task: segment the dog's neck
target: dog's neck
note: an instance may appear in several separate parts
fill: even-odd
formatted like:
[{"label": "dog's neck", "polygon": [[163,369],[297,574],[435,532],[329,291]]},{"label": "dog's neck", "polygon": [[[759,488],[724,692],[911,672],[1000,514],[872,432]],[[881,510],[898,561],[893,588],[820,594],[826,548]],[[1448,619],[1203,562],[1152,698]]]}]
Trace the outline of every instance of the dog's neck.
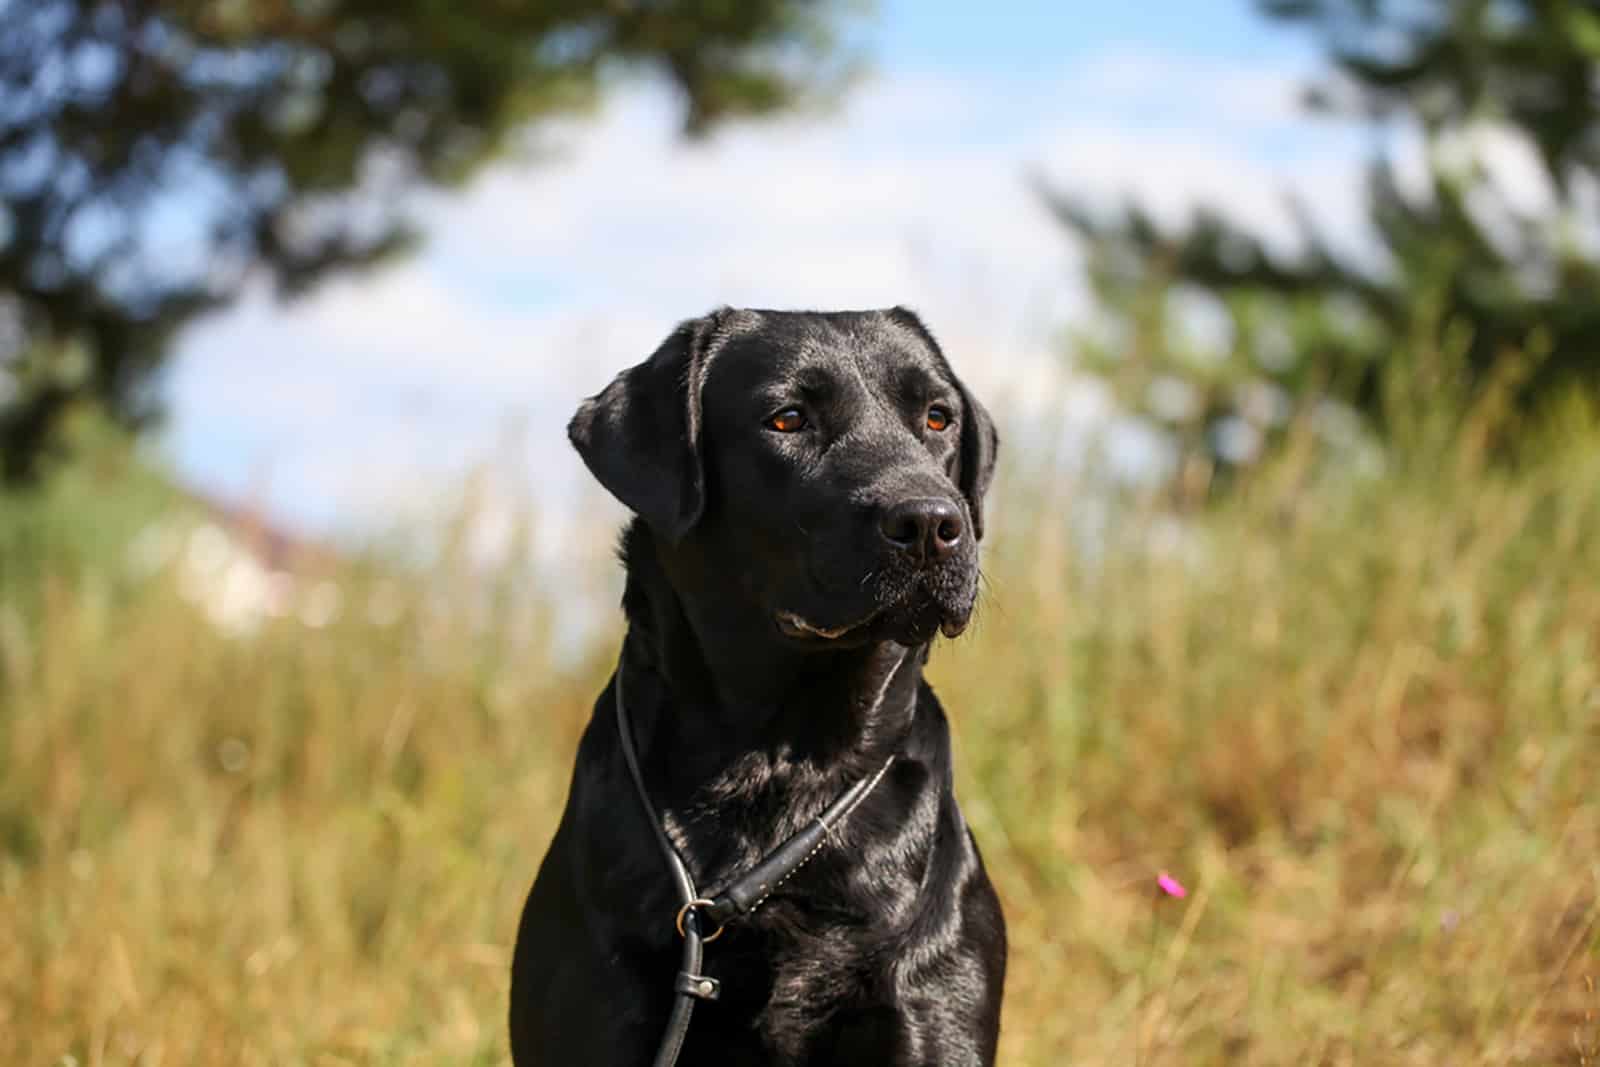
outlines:
[{"label": "dog's neck", "polygon": [[630,713],[647,760],[670,780],[659,783],[682,798],[750,757],[826,770],[826,788],[870,770],[900,746],[911,726],[927,645],[910,648],[888,641],[839,650],[798,648],[780,634],[770,618],[724,581],[691,598],[669,578],[649,529],[637,521],[624,533],[623,554],[627,572],[624,606],[630,628],[622,659]]}]

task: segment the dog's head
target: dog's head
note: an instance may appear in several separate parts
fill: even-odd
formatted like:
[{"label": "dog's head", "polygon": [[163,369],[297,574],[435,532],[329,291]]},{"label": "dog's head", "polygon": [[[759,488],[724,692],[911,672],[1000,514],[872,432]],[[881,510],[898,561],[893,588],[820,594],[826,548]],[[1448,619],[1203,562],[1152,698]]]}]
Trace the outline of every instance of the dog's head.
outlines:
[{"label": "dog's head", "polygon": [[970,619],[977,591],[977,543],[983,532],[983,499],[993,474],[997,440],[990,416],[956,377],[930,332],[913,313],[897,307],[887,311],[825,313],[725,310],[682,324],[648,360],[624,372],[581,407],[569,426],[569,437],[598,481],[647,523],[667,554],[688,553],[717,572],[785,639],[801,645],[837,647],[887,639],[910,645],[925,643],[938,630],[958,635]]}]

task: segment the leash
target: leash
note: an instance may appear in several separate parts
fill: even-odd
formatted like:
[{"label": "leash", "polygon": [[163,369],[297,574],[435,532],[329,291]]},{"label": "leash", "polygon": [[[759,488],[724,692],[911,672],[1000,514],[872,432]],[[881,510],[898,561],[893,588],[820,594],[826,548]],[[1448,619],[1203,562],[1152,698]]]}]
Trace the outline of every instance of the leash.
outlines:
[{"label": "leash", "polygon": [[[654,1062],[655,1067],[674,1067],[681,1052],[696,1000],[716,1000],[722,992],[718,980],[701,974],[704,946],[720,937],[727,921],[748,915],[760,907],[772,893],[818,852],[831,830],[847,819],[885,775],[895,758],[891,754],[876,772],[856,782],[806,827],[795,833],[714,898],[699,897],[690,871],[666,833],[646,789],[632,737],[623,695],[623,667],[620,660],[615,675],[617,729],[624,757],[637,794],[667,864],[681,904],[674,924],[684,943],[680,969],[673,982],[675,998],[672,1011]],[[709,935],[701,935],[701,914],[717,924]]]}]

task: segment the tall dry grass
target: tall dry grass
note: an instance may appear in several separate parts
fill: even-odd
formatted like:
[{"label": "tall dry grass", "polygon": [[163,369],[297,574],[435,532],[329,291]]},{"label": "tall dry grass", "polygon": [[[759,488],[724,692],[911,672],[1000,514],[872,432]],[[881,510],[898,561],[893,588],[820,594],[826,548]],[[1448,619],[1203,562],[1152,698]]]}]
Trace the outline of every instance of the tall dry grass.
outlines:
[{"label": "tall dry grass", "polygon": [[[1354,476],[1306,445],[1181,520],[1157,500],[1123,499],[1089,538],[1072,517],[1098,489],[1015,461],[994,512],[985,609],[974,633],[936,651],[932,675],[954,717],[962,800],[1005,901],[1013,943],[1001,1061],[1008,1064],[1600,1063],[1600,751],[1600,429],[1582,413],[1552,421],[1547,443],[1514,468],[1487,464],[1473,425],[1419,438],[1405,463]],[[558,600],[525,585],[490,611],[449,608],[418,582],[395,626],[352,617],[321,631],[282,622],[247,640],[219,634],[163,578],[129,579],[98,531],[128,475],[79,469],[67,489],[0,516],[0,1064],[500,1063],[509,952],[519,906],[563,801],[573,748],[617,642],[613,631],[574,661],[547,652],[563,623]],[[1188,883],[1184,901],[1156,895],[1161,868]]]}]

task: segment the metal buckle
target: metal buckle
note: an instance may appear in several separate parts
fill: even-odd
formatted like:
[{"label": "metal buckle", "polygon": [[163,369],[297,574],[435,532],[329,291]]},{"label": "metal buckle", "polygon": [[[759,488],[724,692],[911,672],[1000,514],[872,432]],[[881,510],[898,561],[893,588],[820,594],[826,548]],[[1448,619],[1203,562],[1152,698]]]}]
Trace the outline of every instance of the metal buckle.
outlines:
[{"label": "metal buckle", "polygon": [[[685,904],[678,911],[675,923],[677,931],[681,937],[688,937],[685,928],[685,920],[691,910],[710,906],[715,902],[706,898],[697,898]],[[724,925],[719,923],[714,933],[702,937],[702,942],[708,944],[720,937],[724,931]]]}]

